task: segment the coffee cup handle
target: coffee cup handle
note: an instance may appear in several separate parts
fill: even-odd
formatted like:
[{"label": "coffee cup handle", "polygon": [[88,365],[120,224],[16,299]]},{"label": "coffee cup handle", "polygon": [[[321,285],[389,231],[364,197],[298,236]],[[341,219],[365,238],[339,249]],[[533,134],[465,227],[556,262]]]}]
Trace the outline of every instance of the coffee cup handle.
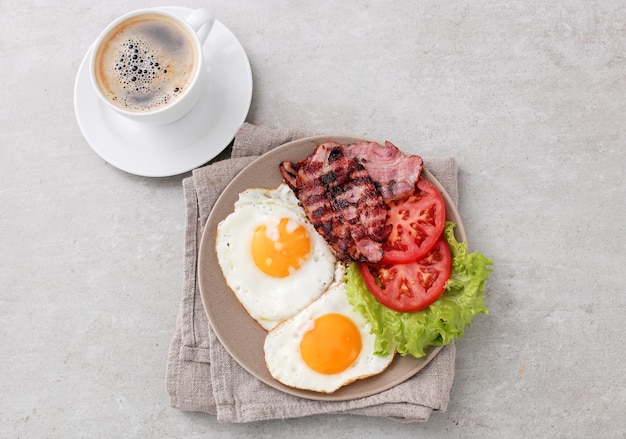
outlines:
[{"label": "coffee cup handle", "polygon": [[215,20],[214,14],[209,10],[205,8],[201,8],[194,11],[186,20],[195,31],[199,39],[201,44],[203,44],[208,36],[214,24]]}]

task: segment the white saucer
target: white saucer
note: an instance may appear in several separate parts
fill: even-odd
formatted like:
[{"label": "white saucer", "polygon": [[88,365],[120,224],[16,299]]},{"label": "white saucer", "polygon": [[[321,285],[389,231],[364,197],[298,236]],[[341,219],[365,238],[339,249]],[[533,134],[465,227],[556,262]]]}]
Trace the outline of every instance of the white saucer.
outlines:
[{"label": "white saucer", "polygon": [[[205,67],[208,78],[203,95],[191,112],[180,120],[167,125],[153,126],[128,120],[107,107],[101,102],[91,86],[88,68],[90,49],[84,58],[79,69],[74,89],[74,103],[77,120],[84,137],[95,152],[110,164],[128,173],[150,177],[160,177],[176,175],[189,171],[206,163],[215,157],[229,145],[248,114],[252,97],[252,74],[248,58],[239,41],[223,24],[216,20],[213,28],[204,45]],[[186,18],[194,10],[180,7],[159,7]]]}]

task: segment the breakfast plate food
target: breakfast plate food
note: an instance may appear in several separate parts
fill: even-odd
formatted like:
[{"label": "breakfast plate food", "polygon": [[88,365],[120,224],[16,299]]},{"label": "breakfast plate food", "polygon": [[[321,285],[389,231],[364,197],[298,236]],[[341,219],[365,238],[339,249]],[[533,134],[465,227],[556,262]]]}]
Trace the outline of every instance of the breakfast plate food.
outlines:
[{"label": "breakfast plate food", "polygon": [[[273,325],[264,328],[247,312],[231,289],[220,266],[219,254],[218,228],[233,212],[242,192],[249,190],[278,188],[284,179],[278,165],[287,161],[297,163],[306,158],[322,143],[332,141],[342,144],[349,144],[365,140],[347,136],[317,136],[294,141],[276,148],[260,157],[240,172],[225,189],[215,204],[204,228],[199,250],[198,271],[199,288],[206,313],[213,329],[219,340],[232,357],[248,372],[269,386],[289,394],[315,400],[338,401],[361,398],[381,392],[405,381],[427,365],[439,352],[441,346],[428,346],[421,357],[396,355],[388,366],[382,372],[364,379],[360,379],[329,393],[288,386],[275,379],[269,371],[264,350],[268,331]],[[455,223],[454,234],[457,241],[461,243],[466,241],[464,226],[456,208],[446,191],[431,173],[424,167],[421,175],[439,190],[445,203],[446,220]],[[289,287],[298,291],[298,284]],[[249,205],[257,205],[253,198]],[[236,236],[236,225],[232,234]],[[245,274],[236,275],[243,279]],[[283,345],[280,339],[275,343]]]}]

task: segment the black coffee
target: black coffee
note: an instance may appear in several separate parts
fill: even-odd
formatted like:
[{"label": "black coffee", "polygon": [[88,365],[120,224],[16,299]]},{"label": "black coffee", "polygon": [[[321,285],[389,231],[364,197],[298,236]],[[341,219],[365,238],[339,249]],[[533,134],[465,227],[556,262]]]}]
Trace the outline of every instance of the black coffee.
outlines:
[{"label": "black coffee", "polygon": [[132,112],[146,112],[158,109],[174,101],[186,90],[195,75],[197,60],[192,37],[186,29],[169,17],[154,13],[149,13],[130,18],[117,25],[105,38],[100,45],[96,54],[95,75],[98,86],[104,95],[116,106]]}]

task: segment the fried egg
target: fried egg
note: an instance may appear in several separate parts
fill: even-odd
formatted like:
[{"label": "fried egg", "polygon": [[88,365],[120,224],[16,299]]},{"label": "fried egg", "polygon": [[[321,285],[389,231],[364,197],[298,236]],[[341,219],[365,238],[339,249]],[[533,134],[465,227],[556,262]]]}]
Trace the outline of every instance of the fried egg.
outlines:
[{"label": "fried egg", "polygon": [[386,369],[393,359],[395,353],[382,357],[374,354],[375,335],[370,333],[371,326],[350,304],[346,295],[345,284],[339,280],[333,283],[322,296],[297,314],[269,331],[264,343],[264,352],[266,365],[273,378],[290,387],[325,393],[331,393],[355,380],[379,374]]},{"label": "fried egg", "polygon": [[280,322],[292,316],[318,298],[328,287],[333,280],[336,261],[333,251],[308,220],[293,192],[285,183],[274,189],[253,188],[242,192],[234,206],[234,211],[218,224],[216,239],[216,252],[218,261],[228,285],[249,314],[266,330],[270,330]]}]

